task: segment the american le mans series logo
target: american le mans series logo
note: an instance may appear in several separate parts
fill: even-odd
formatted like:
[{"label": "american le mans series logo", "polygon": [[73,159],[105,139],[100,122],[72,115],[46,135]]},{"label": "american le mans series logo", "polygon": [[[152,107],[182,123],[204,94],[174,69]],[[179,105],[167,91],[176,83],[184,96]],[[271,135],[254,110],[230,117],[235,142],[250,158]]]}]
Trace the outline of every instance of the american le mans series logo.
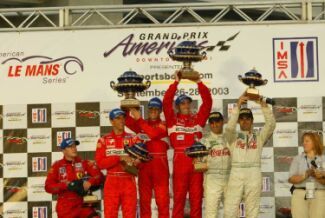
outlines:
[{"label": "american le mans series logo", "polygon": [[47,172],[47,157],[33,157],[32,160],[32,172]]},{"label": "american le mans series logo", "polygon": [[47,109],[45,108],[33,108],[32,111],[32,122],[33,124],[38,123],[38,124],[41,123],[46,123],[47,121]]},{"label": "american le mans series logo", "polygon": [[299,37],[295,38],[273,38],[273,55],[274,77],[274,82],[296,82],[315,81],[319,80],[318,53],[318,37]]},{"label": "american le mans series logo", "polygon": [[82,61],[78,57],[72,56],[66,56],[55,58],[43,55],[30,55],[22,58],[12,57],[2,60],[0,65],[7,73],[7,78],[13,79],[22,78],[40,78],[43,84],[51,84],[66,83],[68,79],[76,73],[84,71],[84,65]]}]

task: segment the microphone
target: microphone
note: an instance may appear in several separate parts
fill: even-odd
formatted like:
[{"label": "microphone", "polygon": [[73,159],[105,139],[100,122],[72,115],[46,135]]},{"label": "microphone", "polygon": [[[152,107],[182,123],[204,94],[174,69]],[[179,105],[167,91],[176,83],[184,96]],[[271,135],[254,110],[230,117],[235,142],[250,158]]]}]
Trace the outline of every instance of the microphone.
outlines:
[{"label": "microphone", "polygon": [[314,159],[313,161],[312,159],[311,164],[312,166],[317,169],[318,167]]},{"label": "microphone", "polygon": [[265,103],[272,105],[272,106],[275,105],[275,101],[271,98],[266,97],[264,96],[260,96],[260,100]]}]

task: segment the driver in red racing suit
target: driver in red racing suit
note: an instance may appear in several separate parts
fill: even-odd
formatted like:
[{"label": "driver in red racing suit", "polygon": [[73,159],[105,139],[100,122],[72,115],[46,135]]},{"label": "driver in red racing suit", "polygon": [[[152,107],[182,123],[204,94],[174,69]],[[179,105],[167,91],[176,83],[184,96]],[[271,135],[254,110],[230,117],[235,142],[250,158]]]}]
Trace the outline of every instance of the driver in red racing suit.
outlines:
[{"label": "driver in red racing suit", "polygon": [[107,171],[106,181],[104,187],[104,218],[117,218],[120,206],[121,206],[123,218],[136,218],[137,195],[135,176],[125,171],[123,162],[130,163],[137,165],[136,161],[140,161],[132,159],[125,151],[124,148],[125,145],[131,146],[135,144],[138,139],[124,130],[125,122],[125,112],[118,108],[112,110],[109,114],[110,121],[112,125],[112,131],[99,139],[97,145],[95,157],[98,167]]},{"label": "driver in red racing suit", "polygon": [[151,201],[153,190],[158,210],[158,218],[169,218],[169,171],[167,155],[167,150],[169,146],[166,140],[168,140],[167,135],[167,128],[164,122],[159,118],[162,111],[162,101],[156,97],[151,99],[148,104],[148,120],[142,119],[140,111],[135,109],[130,110],[131,117],[128,113],[126,119],[126,126],[136,133],[144,134],[148,138],[146,143],[149,153],[153,156],[152,160],[146,163],[141,163],[141,166],[139,170],[139,177],[138,181],[139,185],[140,203],[140,218],[151,218]]},{"label": "driver in red racing suit", "polygon": [[83,197],[79,195],[75,191],[69,190],[70,184],[75,181],[79,180],[86,176],[90,178],[86,181],[83,181],[82,185],[84,190],[80,191],[88,191],[93,186],[99,186],[103,179],[103,176],[99,169],[93,161],[83,160],[77,156],[77,151],[76,146],[79,145],[79,141],[68,138],[61,143],[60,147],[64,155],[62,159],[54,163],[48,173],[45,183],[45,191],[52,194],[57,194],[58,198],[56,208],[58,218],[82,218],[86,217],[93,218],[100,218],[93,207],[83,207]]},{"label": "driver in red racing suit", "polygon": [[163,103],[163,109],[165,116],[169,135],[171,143],[174,149],[173,170],[173,184],[174,204],[172,216],[174,218],[184,218],[184,210],[187,192],[189,192],[190,210],[190,218],[201,218],[202,216],[203,179],[203,174],[200,172],[195,172],[191,157],[185,156],[184,149],[193,145],[195,139],[202,139],[202,130],[206,123],[212,106],[212,98],[209,89],[204,85],[200,79],[193,81],[197,83],[199,92],[203,101],[197,114],[191,114],[191,104],[192,100],[189,96],[183,95],[178,96],[175,102],[176,107],[178,111],[175,115],[173,108],[173,101],[180,79],[178,75],[180,72],[175,72],[175,82],[170,85],[164,96]]}]

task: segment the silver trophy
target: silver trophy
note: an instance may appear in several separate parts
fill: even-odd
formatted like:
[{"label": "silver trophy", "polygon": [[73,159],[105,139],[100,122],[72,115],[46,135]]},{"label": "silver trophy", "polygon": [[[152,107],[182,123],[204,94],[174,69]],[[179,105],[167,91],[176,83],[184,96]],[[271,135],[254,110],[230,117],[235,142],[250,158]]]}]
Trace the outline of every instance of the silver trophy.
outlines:
[{"label": "silver trophy", "polygon": [[168,53],[172,60],[183,62],[183,68],[181,69],[181,73],[180,77],[183,79],[197,80],[200,76],[199,73],[192,68],[192,62],[198,62],[203,60],[206,56],[206,52],[201,52],[201,48],[197,46],[195,41],[184,41],[177,45],[173,52],[171,49]]},{"label": "silver trophy", "polygon": [[142,82],[144,78],[133,71],[125,71],[118,79],[118,81],[117,85],[114,81],[112,81],[110,83],[111,88],[119,93],[123,94],[125,97],[125,99],[121,101],[121,109],[126,110],[129,108],[139,108],[140,106],[140,101],[136,99],[135,95],[139,92],[142,92],[150,87],[151,83],[150,81],[146,81],[146,83]]},{"label": "silver trophy", "polygon": [[246,94],[249,98],[251,100],[259,101],[263,101],[268,104],[274,105],[275,103],[273,99],[265,97],[259,94],[259,90],[255,87],[266,85],[268,81],[267,79],[262,79],[262,75],[254,69],[251,70],[247,72],[246,72],[244,76],[239,75],[238,78],[241,82],[248,86],[248,87],[246,90]]},{"label": "silver trophy", "polygon": [[193,145],[192,146],[185,149],[185,154],[190,157],[193,158],[194,170],[198,172],[204,172],[208,170],[207,161],[206,155],[207,157],[209,153],[209,151],[205,145],[204,145],[198,141],[195,141]]}]

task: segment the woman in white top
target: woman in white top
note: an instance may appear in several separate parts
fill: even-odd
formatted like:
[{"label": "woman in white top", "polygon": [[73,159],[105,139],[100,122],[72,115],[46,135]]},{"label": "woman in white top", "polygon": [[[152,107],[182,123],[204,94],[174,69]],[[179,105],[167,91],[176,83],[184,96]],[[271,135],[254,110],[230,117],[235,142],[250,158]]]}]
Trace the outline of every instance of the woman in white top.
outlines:
[{"label": "woman in white top", "polygon": [[289,178],[289,182],[293,184],[293,194],[291,203],[292,213],[292,218],[325,218],[325,177],[323,177],[321,172],[325,170],[325,156],[323,156],[323,147],[324,147],[318,134],[307,132],[302,136],[303,142],[304,152],[294,158],[292,162],[290,167]]}]

